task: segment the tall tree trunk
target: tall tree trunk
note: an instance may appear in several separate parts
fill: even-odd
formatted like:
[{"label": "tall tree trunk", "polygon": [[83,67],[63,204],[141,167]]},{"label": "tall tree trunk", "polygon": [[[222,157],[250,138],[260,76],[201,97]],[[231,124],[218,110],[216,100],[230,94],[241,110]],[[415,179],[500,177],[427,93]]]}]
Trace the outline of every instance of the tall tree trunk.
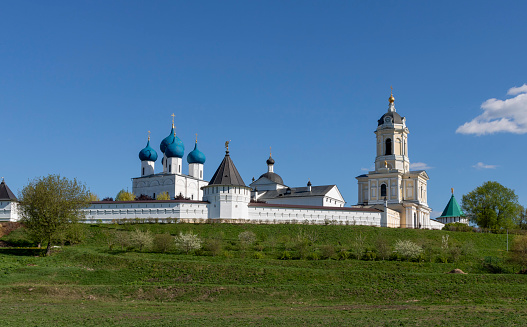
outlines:
[{"label": "tall tree trunk", "polygon": [[48,242],[46,250],[46,256],[49,256],[51,251],[51,238]]}]

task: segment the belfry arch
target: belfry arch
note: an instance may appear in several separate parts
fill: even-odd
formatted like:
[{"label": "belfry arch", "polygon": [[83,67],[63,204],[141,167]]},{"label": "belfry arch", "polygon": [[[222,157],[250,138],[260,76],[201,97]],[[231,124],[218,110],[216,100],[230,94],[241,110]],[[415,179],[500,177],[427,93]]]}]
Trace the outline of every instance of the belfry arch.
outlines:
[{"label": "belfry arch", "polygon": [[386,138],[385,145],[385,155],[392,155],[392,141],[389,137],[387,140]]}]

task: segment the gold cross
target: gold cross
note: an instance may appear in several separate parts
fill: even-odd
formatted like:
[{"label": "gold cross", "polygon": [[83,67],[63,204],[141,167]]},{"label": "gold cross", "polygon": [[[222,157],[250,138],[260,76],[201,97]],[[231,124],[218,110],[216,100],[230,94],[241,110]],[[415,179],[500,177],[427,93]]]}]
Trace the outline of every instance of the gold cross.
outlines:
[{"label": "gold cross", "polygon": [[272,156],[271,145],[270,147],[270,158]]},{"label": "gold cross", "polygon": [[195,142],[197,143],[197,139],[198,135],[196,132],[195,136],[196,136]]},{"label": "gold cross", "polygon": [[229,148],[229,144],[231,141],[230,140],[225,142],[225,147],[228,152]]},{"label": "gold cross", "polygon": [[172,116],[172,124],[174,127],[174,119],[175,115],[173,112],[171,116]]},{"label": "gold cross", "polygon": [[391,94],[393,97],[393,86],[390,86],[391,90]]},{"label": "gold cross", "polygon": [[150,140],[150,133],[152,132],[148,131],[148,140]]}]

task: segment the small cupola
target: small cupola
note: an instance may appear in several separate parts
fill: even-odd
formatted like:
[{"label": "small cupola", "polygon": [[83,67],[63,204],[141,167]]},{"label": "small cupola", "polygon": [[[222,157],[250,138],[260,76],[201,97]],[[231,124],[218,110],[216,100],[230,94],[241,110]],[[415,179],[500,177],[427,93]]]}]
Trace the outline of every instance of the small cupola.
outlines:
[{"label": "small cupola", "polygon": [[[150,141],[150,136],[149,134],[146,147],[142,149],[139,153],[139,159],[142,161],[153,161],[155,162],[157,160],[158,156],[157,152],[151,147],[149,143]],[[150,134],[150,130],[148,133]]]},{"label": "small cupola", "polygon": [[204,164],[206,160],[206,158],[204,154],[198,149],[197,144],[197,135],[196,138],[195,146],[194,150],[189,153],[187,157],[187,162],[190,164],[196,164],[194,163],[200,164]]}]

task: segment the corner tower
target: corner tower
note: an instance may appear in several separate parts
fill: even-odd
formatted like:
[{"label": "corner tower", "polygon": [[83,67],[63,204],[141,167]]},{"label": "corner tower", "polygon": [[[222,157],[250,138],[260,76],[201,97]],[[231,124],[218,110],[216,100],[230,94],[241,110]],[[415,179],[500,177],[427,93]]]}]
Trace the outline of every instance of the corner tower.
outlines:
[{"label": "corner tower", "polygon": [[208,215],[208,219],[248,219],[248,206],[250,199],[251,188],[246,186],[230,157],[229,150],[229,141],[225,142],[226,152],[225,157],[216,171],[208,185],[203,187],[203,200],[209,202]]},{"label": "corner tower", "polygon": [[377,207],[386,212],[385,226],[413,228],[431,228],[430,217],[431,210],[427,204],[427,182],[429,178],[425,170],[410,171],[410,161],[408,155],[408,138],[409,130],[406,126],[406,119],[397,113],[394,105],[395,101],[392,90],[389,100],[388,111],[377,121],[378,125],[375,131],[376,139],[376,146],[375,169],[367,174],[356,177],[358,181],[358,205]]}]

